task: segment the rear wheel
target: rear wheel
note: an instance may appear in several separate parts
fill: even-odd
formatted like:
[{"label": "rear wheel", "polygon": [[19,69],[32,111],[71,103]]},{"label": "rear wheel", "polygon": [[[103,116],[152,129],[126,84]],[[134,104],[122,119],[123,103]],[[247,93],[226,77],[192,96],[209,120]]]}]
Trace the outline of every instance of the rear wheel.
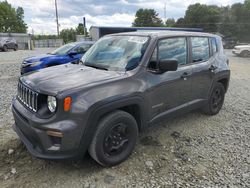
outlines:
[{"label": "rear wheel", "polygon": [[241,52],[240,55],[242,57],[250,57],[250,51],[246,50],[245,50]]},{"label": "rear wheel", "polygon": [[222,83],[217,82],[214,86],[211,93],[206,105],[204,106],[203,111],[205,114],[210,115],[214,115],[218,114],[222,107],[224,102],[225,93],[225,89]]},{"label": "rear wheel", "polygon": [[14,51],[17,51],[18,50],[18,46],[16,44],[14,47]]},{"label": "rear wheel", "polygon": [[118,110],[104,116],[99,123],[95,134],[89,148],[89,153],[93,159],[103,166],[111,166],[116,165],[122,162],[127,159],[132,152],[135,146],[138,135],[138,129],[136,121],[129,113],[119,110]]}]

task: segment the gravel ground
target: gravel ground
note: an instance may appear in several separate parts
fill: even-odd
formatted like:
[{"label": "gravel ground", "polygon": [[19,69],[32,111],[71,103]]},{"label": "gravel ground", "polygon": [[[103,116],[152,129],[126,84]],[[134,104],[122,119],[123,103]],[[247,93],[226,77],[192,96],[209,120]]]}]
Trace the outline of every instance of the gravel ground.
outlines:
[{"label": "gravel ground", "polygon": [[16,91],[17,80],[19,75],[19,69],[22,58],[32,55],[42,53],[49,52],[50,49],[41,49],[33,51],[23,51],[0,53],[0,128],[0,187],[164,187],[250,187],[250,78],[250,59],[239,58],[232,55],[230,51],[226,51],[230,59],[230,65],[232,72],[229,91],[226,95],[225,103],[221,111],[218,115],[211,117],[202,114],[198,112],[193,112],[173,120],[161,124],[140,135],[138,143],[131,157],[123,163],[117,166],[110,168],[104,168],[95,163],[88,155],[81,161],[47,161],[37,159],[31,156],[20,142],[11,127],[13,120],[10,106],[10,102]]}]

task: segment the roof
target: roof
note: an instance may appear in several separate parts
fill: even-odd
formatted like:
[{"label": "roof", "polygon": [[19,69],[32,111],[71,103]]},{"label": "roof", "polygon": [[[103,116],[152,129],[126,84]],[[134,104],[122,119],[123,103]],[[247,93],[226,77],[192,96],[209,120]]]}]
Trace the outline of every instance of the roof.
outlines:
[{"label": "roof", "polygon": [[94,41],[80,41],[76,42],[73,42],[71,43],[77,45],[82,44],[94,44],[96,42]]},{"label": "roof", "polygon": [[201,32],[196,32],[180,31],[147,31],[145,32],[127,32],[123,33],[111,34],[113,36],[126,35],[143,36],[149,36],[153,38],[165,37],[178,36],[203,36],[210,37],[214,37],[218,36],[213,34]]},{"label": "roof", "polygon": [[113,26],[115,27],[105,26],[91,26],[90,29],[94,28],[103,29],[123,29],[140,30],[166,30],[183,31],[192,31],[201,32],[204,30],[201,28],[187,28],[171,27],[119,27]]}]

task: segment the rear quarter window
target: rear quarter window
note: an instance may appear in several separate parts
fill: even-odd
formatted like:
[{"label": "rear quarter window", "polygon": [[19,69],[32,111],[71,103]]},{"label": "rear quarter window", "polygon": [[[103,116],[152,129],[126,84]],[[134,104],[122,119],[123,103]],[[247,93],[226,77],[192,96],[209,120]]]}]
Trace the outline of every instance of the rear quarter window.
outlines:
[{"label": "rear quarter window", "polygon": [[218,52],[218,46],[216,38],[212,37],[214,38],[211,38],[211,47],[212,53],[213,55]]}]

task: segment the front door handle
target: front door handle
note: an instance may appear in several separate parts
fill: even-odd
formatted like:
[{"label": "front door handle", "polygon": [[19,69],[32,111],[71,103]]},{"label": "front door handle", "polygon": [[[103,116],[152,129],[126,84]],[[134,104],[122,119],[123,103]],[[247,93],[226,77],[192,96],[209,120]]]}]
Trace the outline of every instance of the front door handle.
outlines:
[{"label": "front door handle", "polygon": [[185,72],[181,75],[181,79],[182,78],[185,80],[192,75],[190,74],[192,73]]},{"label": "front door handle", "polygon": [[218,67],[214,65],[211,65],[209,69],[209,70],[213,72],[213,71],[217,69]]}]

